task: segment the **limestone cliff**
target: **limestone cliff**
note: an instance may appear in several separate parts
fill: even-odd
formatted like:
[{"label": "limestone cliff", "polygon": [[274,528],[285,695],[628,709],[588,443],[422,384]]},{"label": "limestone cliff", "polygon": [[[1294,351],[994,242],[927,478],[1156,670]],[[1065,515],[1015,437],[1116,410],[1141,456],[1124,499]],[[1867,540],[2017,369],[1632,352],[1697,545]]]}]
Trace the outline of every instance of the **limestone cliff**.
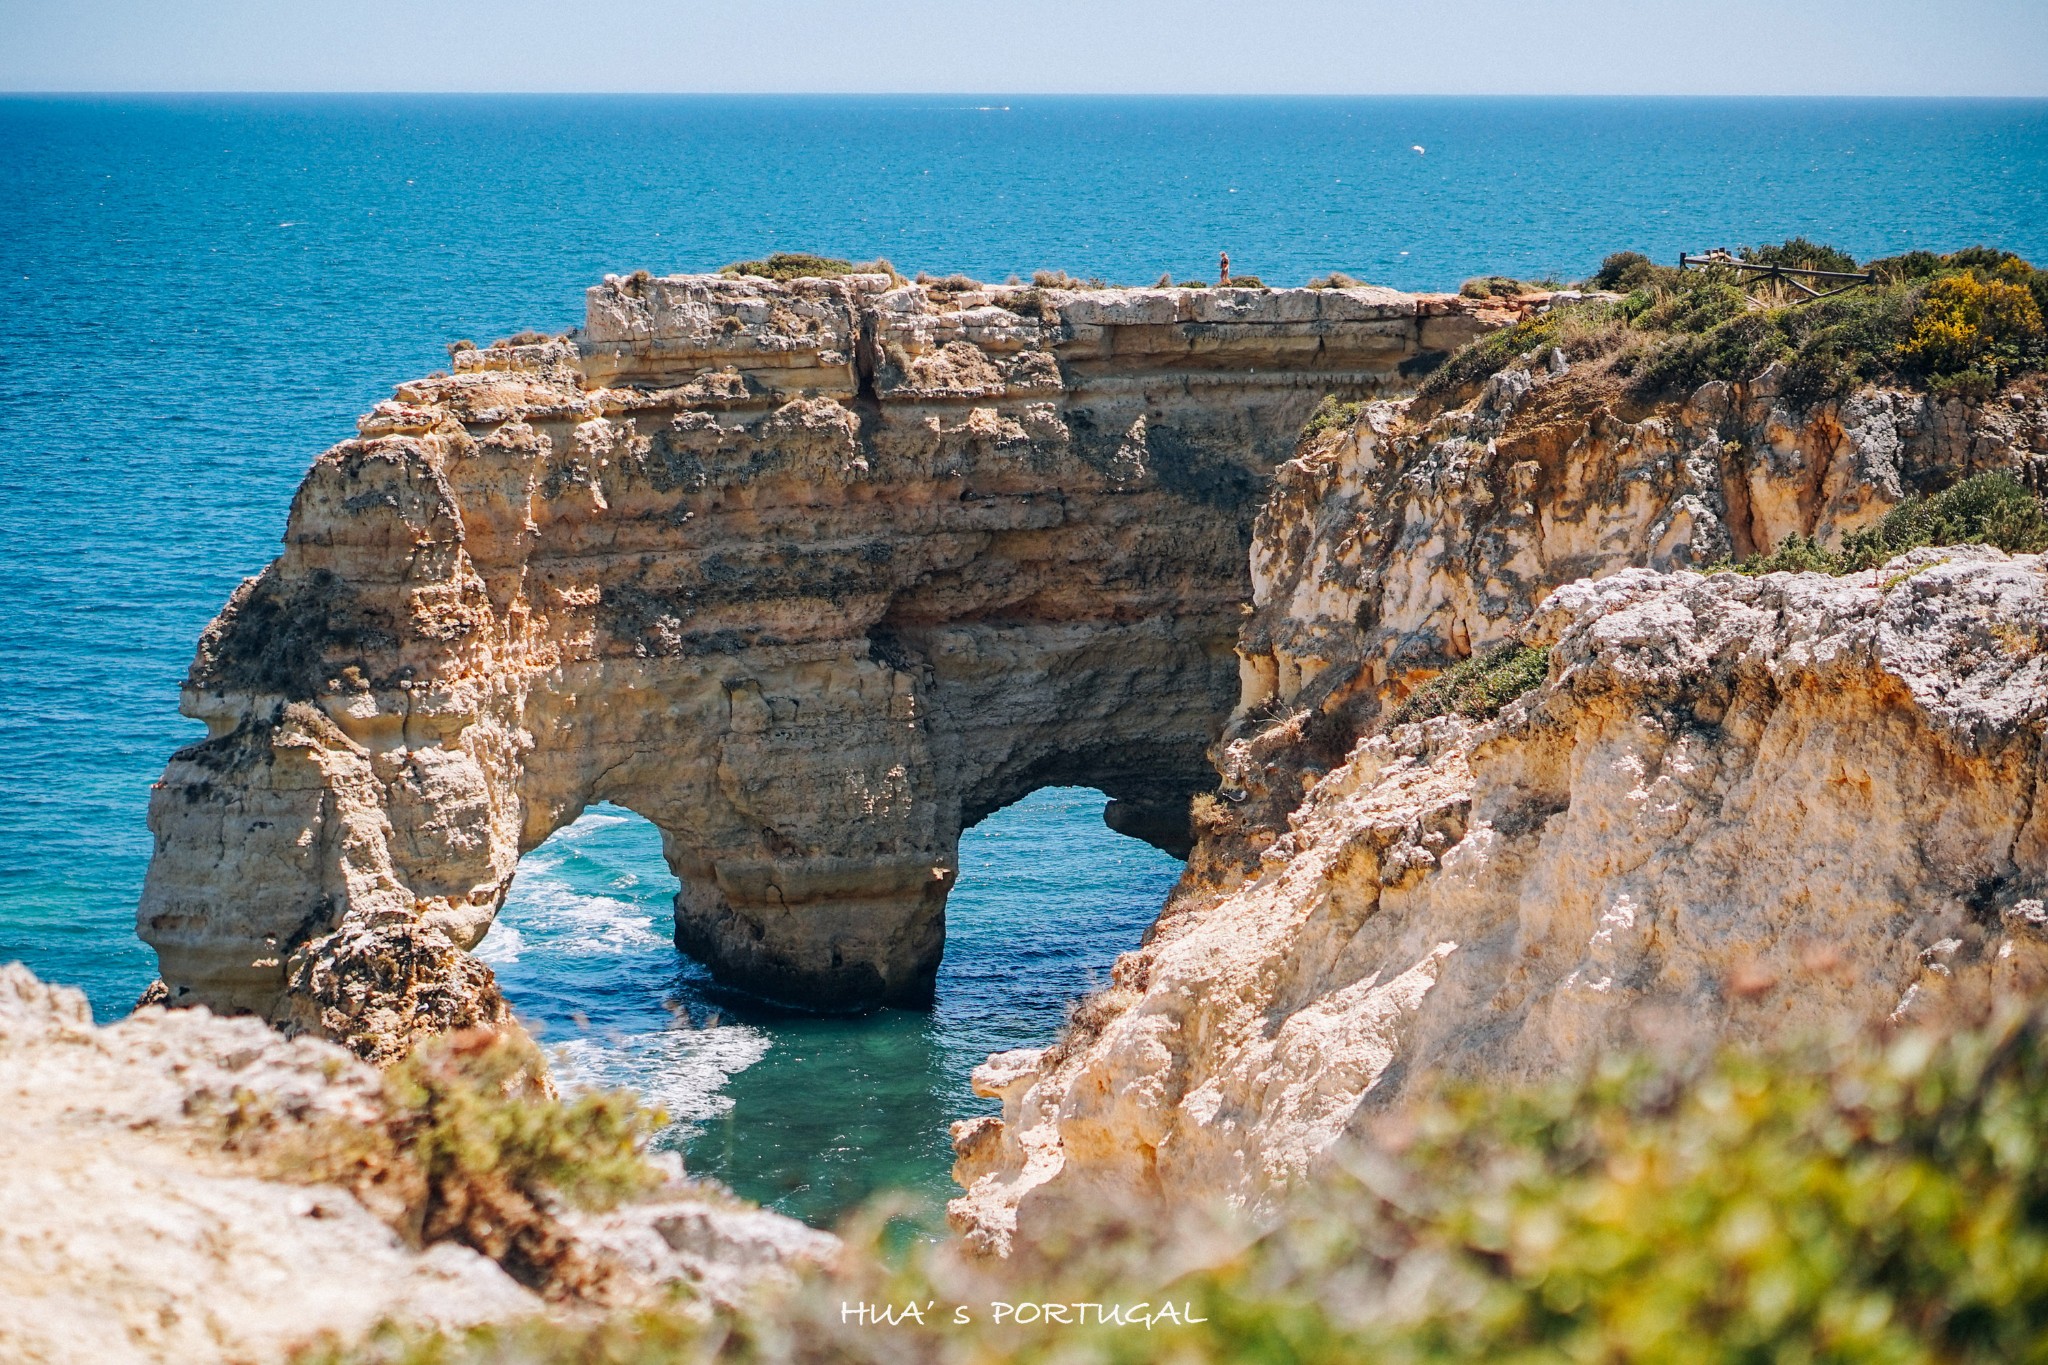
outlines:
[{"label": "limestone cliff", "polygon": [[[387,1186],[355,1189],[309,1179],[281,1156],[322,1131],[356,1132],[382,1121],[388,1101],[373,1070],[331,1043],[286,1039],[254,1019],[221,1019],[204,1010],[147,1009],[108,1028],[93,1028],[82,993],[43,985],[16,963],[0,968],[0,1133],[7,1171],[0,1181],[0,1359],[59,1363],[275,1360],[323,1336],[352,1341],[383,1321],[451,1326],[531,1316],[564,1299],[552,1284],[529,1287],[468,1246],[401,1235]],[[555,1213],[553,1233],[601,1273],[602,1302],[666,1301],[678,1285],[699,1301],[736,1301],[750,1286],[832,1255],[835,1240],[788,1220],[677,1184],[656,1199],[603,1214]]]},{"label": "limestone cliff", "polygon": [[1907,498],[1984,470],[2014,470],[2037,482],[2048,465],[2048,404],[2032,386],[1989,404],[1942,403],[1916,392],[1871,389],[1807,410],[1780,401],[1775,368],[1745,385],[1708,384],[1682,402],[1641,403],[1598,363],[1573,366],[1552,349],[1491,378],[1473,400],[1437,412],[1411,403],[1367,404],[1353,425],[1328,432],[1276,471],[1274,493],[1261,512],[1252,553],[1253,610],[1240,639],[1243,696],[1220,754],[1226,788],[1250,798],[1236,809],[1246,830],[1278,830],[1299,798],[1298,771],[1326,768],[1395,701],[1444,666],[1513,638],[1548,593],[1564,583],[1633,566],[1693,570],[1766,552],[1793,534],[1833,544]]},{"label": "limestone cliff", "polygon": [[[2048,945],[2048,827],[2042,819],[2048,567],[1981,548],[1925,550],[1849,578],[1693,572],[1796,532],[1833,540],[1911,493],[1987,467],[2036,476],[2048,450],[2048,412],[2030,392],[1979,408],[1876,390],[1805,413],[1776,403],[1771,378],[1646,408],[1556,357],[1533,355],[1448,412],[1378,403],[1280,469],[1252,551],[1256,606],[1241,639],[1244,697],[1217,754],[1225,784],[1204,806],[1204,837],[1173,904],[1057,1047],[992,1057],[974,1083],[1004,1114],[957,1126],[955,1225],[982,1251],[1036,1240],[1066,1216],[1135,1195],[1264,1204],[1402,1097],[1446,1078],[1526,1078],[1577,1065],[1617,1043],[1747,1037],[1914,1015],[1950,997],[2039,989]],[[1549,648],[1547,681],[1483,725],[1453,717],[1389,728],[1390,708],[1420,680],[1475,651],[1511,639]]]},{"label": "limestone cliff", "polygon": [[[956,1222],[975,1248],[1000,1251],[1077,1208],[1124,1195],[1223,1196],[1256,1208],[1400,1097],[1446,1076],[1522,1076],[1576,1064],[1629,1037],[1701,1039],[1914,1015],[1954,998],[2035,988],[2048,920],[2048,841],[2040,811],[2047,572],[2036,557],[1950,547],[1842,578],[1697,572],[1799,535],[1835,542],[1909,496],[1991,468],[2042,483],[2048,404],[2025,385],[1975,404],[1878,389],[1803,408],[1779,400],[1778,371],[1649,402],[1602,365],[1539,347],[1462,397],[1401,400],[1416,372],[1543,297],[1505,305],[1367,290],[1063,290],[915,284],[859,274],[832,280],[616,277],[590,292],[586,328],[566,340],[456,352],[454,373],[406,384],[307,474],[278,561],[240,589],[204,637],[183,698],[210,736],[174,757],[151,802],[157,845],[138,918],[164,969],[157,999],[251,1012],[388,1062],[423,1032],[503,1019],[489,971],[465,953],[488,928],[520,854],[598,800],[647,815],[679,880],[676,938],[730,982],[813,1003],[919,1002],[930,993],[960,830],[1041,784],[1090,783],[1111,793],[1110,824],[1193,857],[1175,900],[1057,1047],[994,1057],[975,1081],[1005,1112],[960,1127]],[[1393,725],[1395,707],[1441,669],[1508,640],[1548,648],[1547,679],[1492,720]],[[1326,395],[1358,407],[1298,450],[1295,435]]]},{"label": "limestone cliff", "polygon": [[587,326],[566,340],[455,351],[453,372],[404,385],[311,468],[292,506],[282,557],[239,589],[202,640],[182,701],[210,734],[173,758],[151,801],[156,846],[137,920],[162,963],[161,1000],[256,1013],[389,1061],[420,1032],[501,1018],[489,971],[468,957],[502,900],[519,857],[594,802],[619,802],[657,824],[677,878],[676,939],[730,982],[819,1005],[928,998],[961,828],[1043,784],[1087,782],[1111,793],[1111,824],[1184,852],[1189,796],[1215,785],[1206,754],[1237,699],[1236,641],[1253,516],[1305,418],[1326,393],[1358,398],[1403,390],[1411,372],[1541,300],[1504,304],[1369,289],[1061,290],[920,285],[856,274],[839,279],[611,278],[589,292]]}]

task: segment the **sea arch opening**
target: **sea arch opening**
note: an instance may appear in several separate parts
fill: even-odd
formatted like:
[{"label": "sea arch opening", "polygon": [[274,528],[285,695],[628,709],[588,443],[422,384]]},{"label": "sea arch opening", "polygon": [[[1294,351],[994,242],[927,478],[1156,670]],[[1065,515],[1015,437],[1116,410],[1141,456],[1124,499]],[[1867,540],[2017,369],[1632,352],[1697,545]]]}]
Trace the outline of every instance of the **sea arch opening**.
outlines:
[{"label": "sea arch opening", "polygon": [[949,1123],[989,1109],[970,1092],[967,1074],[991,1052],[1052,1042],[1072,1002],[1106,983],[1115,955],[1137,945],[1181,869],[1179,860],[1104,823],[1108,795],[1094,787],[1044,786],[977,819],[960,838],[959,873],[947,902],[947,945],[929,1008],[826,1013],[781,1004],[722,985],[707,967],[674,946],[668,920],[678,886],[656,825],[620,805],[595,803],[522,858],[497,920],[476,952],[492,965],[511,1004],[553,1054],[564,1085],[630,1087],[671,1116],[656,1145],[681,1152],[691,1174],[721,1180],[746,1197],[824,1227],[883,1189],[907,1191],[934,1221],[951,1193]]},{"label": "sea arch opening", "polygon": [[674,1147],[722,1108],[723,1078],[757,1061],[769,1045],[759,1034],[735,1027],[718,1001],[707,995],[710,972],[676,949],[671,925],[678,880],[670,868],[661,832],[650,820],[623,806],[602,801],[587,808],[521,857],[496,919],[474,952],[491,966],[513,1010],[549,1051],[559,1079],[570,1088],[629,1087],[670,1116],[661,1144]]}]

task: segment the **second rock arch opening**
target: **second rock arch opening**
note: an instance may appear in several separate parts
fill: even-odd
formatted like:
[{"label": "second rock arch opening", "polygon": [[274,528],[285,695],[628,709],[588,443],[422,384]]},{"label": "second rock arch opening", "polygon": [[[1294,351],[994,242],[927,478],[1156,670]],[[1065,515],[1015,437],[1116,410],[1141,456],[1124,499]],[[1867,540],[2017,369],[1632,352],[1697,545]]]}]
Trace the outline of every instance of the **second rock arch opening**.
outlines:
[{"label": "second rock arch opening", "polygon": [[668,924],[675,887],[654,825],[620,806],[595,805],[523,858],[499,919],[478,951],[491,963],[515,1009],[553,1052],[565,1085],[630,1087],[668,1112],[672,1123],[658,1144],[680,1151],[691,1174],[721,1181],[745,1197],[826,1226],[880,1190],[907,1190],[933,1220],[951,1190],[948,1124],[988,1110],[970,1091],[966,1077],[990,1052],[1051,1042],[1072,1002],[1105,983],[1116,954],[1137,945],[1182,869],[1179,860],[1105,825],[1101,790],[1062,786],[1040,788],[972,825],[961,838],[959,875],[947,905],[947,946],[930,1009],[825,1014],[783,1007],[733,991],[672,945]]}]

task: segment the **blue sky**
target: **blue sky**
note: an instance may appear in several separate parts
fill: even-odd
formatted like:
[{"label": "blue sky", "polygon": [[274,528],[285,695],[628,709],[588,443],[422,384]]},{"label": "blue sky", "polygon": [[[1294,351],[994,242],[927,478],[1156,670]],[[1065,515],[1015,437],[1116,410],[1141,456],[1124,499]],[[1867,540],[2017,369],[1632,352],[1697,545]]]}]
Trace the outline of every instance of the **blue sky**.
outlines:
[{"label": "blue sky", "polygon": [[193,91],[878,92],[1768,94],[2048,95],[2048,0],[1306,0],[1235,4],[1214,0],[485,0],[459,4],[372,0],[0,0],[0,90]]}]

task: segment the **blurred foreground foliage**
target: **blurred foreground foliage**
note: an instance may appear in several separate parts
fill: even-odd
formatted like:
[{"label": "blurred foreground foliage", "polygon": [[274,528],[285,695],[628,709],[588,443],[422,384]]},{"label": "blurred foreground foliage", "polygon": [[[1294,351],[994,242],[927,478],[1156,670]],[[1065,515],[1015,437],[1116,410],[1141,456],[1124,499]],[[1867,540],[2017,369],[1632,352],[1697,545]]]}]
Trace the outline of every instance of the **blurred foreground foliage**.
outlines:
[{"label": "blurred foreground foliage", "polygon": [[[1728,1047],[1689,1062],[1617,1055],[1580,1080],[1525,1089],[1472,1086],[1381,1118],[1363,1143],[1256,1235],[1224,1219],[1099,1209],[1100,1222],[1063,1228],[1064,1244],[1033,1266],[970,1266],[939,1246],[892,1257],[879,1252],[879,1217],[852,1229],[841,1269],[734,1315],[680,1305],[589,1320],[530,1321],[454,1335],[395,1332],[318,1359],[356,1363],[749,1361],[980,1362],[1326,1361],[1331,1362],[2019,1362],[2048,1360],[2048,1028],[2039,1014],[2012,1014],[1971,1030],[1753,1050]],[[1185,1304],[1201,1322],[1112,1327],[996,1325],[993,1301]],[[923,1325],[878,1326],[845,1320],[848,1303],[931,1304]],[[954,1325],[956,1303],[974,1320]]]}]

